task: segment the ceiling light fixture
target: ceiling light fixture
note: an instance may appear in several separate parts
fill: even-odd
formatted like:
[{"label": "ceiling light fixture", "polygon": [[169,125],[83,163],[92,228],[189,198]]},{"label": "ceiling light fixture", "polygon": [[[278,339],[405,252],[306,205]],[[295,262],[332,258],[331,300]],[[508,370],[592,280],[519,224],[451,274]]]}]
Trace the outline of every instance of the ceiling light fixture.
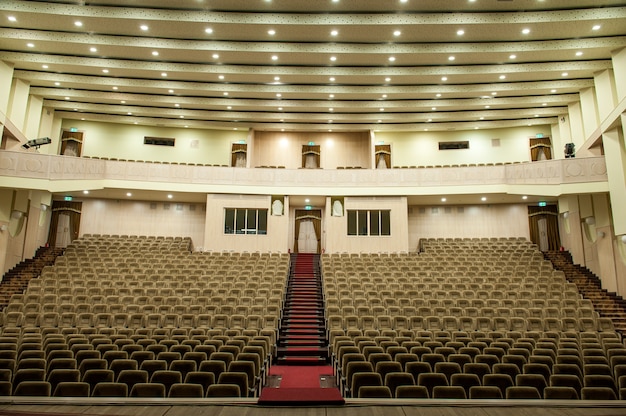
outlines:
[{"label": "ceiling light fixture", "polygon": [[592,30],[596,31],[600,29],[601,27],[601,25],[597,24],[598,25],[594,25],[592,28]]},{"label": "ceiling light fixture", "polygon": [[395,30],[393,33],[393,35],[397,37],[401,35],[401,31],[399,30]]},{"label": "ceiling light fixture", "polygon": [[32,48],[33,48],[36,46],[32,43],[27,43],[27,47]]},{"label": "ceiling light fixture", "polygon": [[465,31],[462,29],[458,29],[460,30],[457,30],[456,34],[459,36],[461,36],[465,34]]},{"label": "ceiling light fixture", "polygon": [[530,29],[529,28],[525,28],[522,30],[522,34],[528,34],[530,33]]},{"label": "ceiling light fixture", "polygon": [[157,51],[152,51],[152,55],[155,56],[159,56],[159,52]]},{"label": "ceiling light fixture", "polygon": [[16,22],[16,20],[17,20],[15,16],[8,16],[8,20],[12,22]]},{"label": "ceiling light fixture", "polygon": [[512,60],[517,58],[518,57],[514,54],[510,54],[512,55],[509,55],[509,59],[510,59]]},{"label": "ceiling light fixture", "polygon": [[267,33],[271,36],[274,36],[276,33],[277,32],[273,29],[269,29]]},{"label": "ceiling light fixture", "polygon": [[331,36],[336,36],[338,35],[338,31],[337,30],[333,30],[330,32]]},{"label": "ceiling light fixture", "polygon": [[146,25],[141,25],[140,28],[142,31],[146,31],[150,28]]},{"label": "ceiling light fixture", "polygon": [[449,56],[448,59],[450,61],[454,61],[455,60],[455,56]]},{"label": "ceiling light fixture", "polygon": [[278,60],[278,56],[277,55],[273,55],[272,57],[271,55],[271,59],[274,61]]},{"label": "ceiling light fixture", "polygon": [[206,28],[205,31],[205,33],[210,34],[214,33],[213,32],[213,29],[211,28]]},{"label": "ceiling light fixture", "polygon": [[441,78],[441,81],[446,81],[449,79],[445,76]]},{"label": "ceiling light fixture", "polygon": [[80,21],[76,21],[75,20],[74,25],[78,27],[82,27],[83,25],[84,24]]},{"label": "ceiling light fixture", "polygon": [[95,47],[90,47],[90,52],[95,53],[93,52],[97,52],[97,48]]}]

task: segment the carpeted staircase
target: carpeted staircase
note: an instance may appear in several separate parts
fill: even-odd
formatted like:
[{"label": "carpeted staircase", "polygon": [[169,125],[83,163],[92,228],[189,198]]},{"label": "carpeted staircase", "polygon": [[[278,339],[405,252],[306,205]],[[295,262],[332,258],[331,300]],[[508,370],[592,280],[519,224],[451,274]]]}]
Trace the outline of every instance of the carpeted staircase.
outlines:
[{"label": "carpeted staircase", "polygon": [[45,266],[53,265],[57,257],[63,254],[63,249],[44,247],[40,247],[36,252],[34,258],[24,260],[5,273],[0,283],[0,312],[8,305],[10,299],[13,294],[19,294],[23,293],[31,279],[38,277]]},{"label": "carpeted staircase", "polygon": [[555,269],[563,271],[567,280],[576,284],[578,290],[584,298],[591,300],[596,311],[603,317],[607,317],[612,319],[615,329],[623,335],[626,335],[626,301],[620,296],[613,292],[609,292],[605,289],[603,289],[601,280],[588,269],[582,266],[574,264],[571,253],[564,251],[551,251],[544,253],[544,257],[552,262]]},{"label": "carpeted staircase", "polygon": [[277,364],[288,365],[325,365],[328,361],[328,350],[325,325],[322,286],[319,264],[319,255],[311,254],[292,254],[290,271],[289,275],[277,348]]}]

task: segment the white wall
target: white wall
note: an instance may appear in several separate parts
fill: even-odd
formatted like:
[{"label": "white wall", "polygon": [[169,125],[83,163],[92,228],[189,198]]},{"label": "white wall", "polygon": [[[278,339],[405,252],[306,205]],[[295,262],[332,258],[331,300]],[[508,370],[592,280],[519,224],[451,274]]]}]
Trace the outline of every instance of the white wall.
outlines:
[{"label": "white wall", "polygon": [[[271,195],[243,195],[209,194],[207,197],[204,251],[211,251],[220,252],[225,251],[246,252],[288,252],[288,229],[291,218],[286,214],[290,212],[288,198],[285,198],[284,207],[285,215],[279,216],[271,215]],[[224,234],[224,222],[225,208],[268,209],[267,235]]]},{"label": "white wall", "polygon": [[205,214],[204,205],[199,203],[192,204],[188,203],[164,202],[132,201],[85,199],[82,204],[81,221],[79,235],[88,234],[102,234],[191,237],[195,249],[202,246],[204,239],[204,230]]},{"label": "white wall", "polygon": [[[332,217],[331,199],[328,197],[322,226],[325,235],[323,241],[325,251],[329,253],[347,252],[352,253],[401,252],[408,252],[407,201],[406,197],[344,197],[344,217]],[[391,236],[347,236],[347,210],[390,210]]]},{"label": "white wall", "polygon": [[[155,127],[134,125],[82,121],[76,120],[63,120],[62,125],[63,129],[75,128],[84,132],[82,154],[88,156],[92,156],[151,161],[180,162],[231,165],[231,143],[247,139],[247,131],[233,131]],[[144,136],[176,138],[175,147],[144,145]]]},{"label": "white wall", "polygon": [[[391,144],[391,166],[408,166],[431,165],[507,162],[530,161],[529,139],[540,133],[547,137],[551,135],[551,125],[546,125],[503,129],[492,129],[444,132],[375,132],[374,143]],[[453,150],[439,150],[438,143],[447,141],[469,141],[469,149]],[[499,147],[492,147],[492,139],[499,139]]]},{"label": "white wall", "polygon": [[523,237],[529,239],[530,235],[528,221],[528,210],[526,205],[518,204],[504,204],[500,205],[468,206],[410,206],[408,216],[409,238],[409,245],[410,251],[417,251],[419,239],[438,237],[448,238],[497,237]]}]

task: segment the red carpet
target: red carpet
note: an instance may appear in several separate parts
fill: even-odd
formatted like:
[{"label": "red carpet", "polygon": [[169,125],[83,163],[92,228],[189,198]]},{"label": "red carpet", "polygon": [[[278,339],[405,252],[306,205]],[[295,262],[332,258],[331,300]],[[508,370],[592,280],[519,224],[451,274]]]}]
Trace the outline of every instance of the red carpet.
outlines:
[{"label": "red carpet", "polygon": [[263,388],[258,401],[259,405],[285,406],[330,405],[343,405],[345,402],[338,388],[334,387],[328,388],[322,388],[320,385],[320,377],[326,376],[333,379],[333,371],[332,366],[328,365],[324,366],[283,366],[277,365],[270,368],[269,376],[281,376],[281,381],[278,388]]}]

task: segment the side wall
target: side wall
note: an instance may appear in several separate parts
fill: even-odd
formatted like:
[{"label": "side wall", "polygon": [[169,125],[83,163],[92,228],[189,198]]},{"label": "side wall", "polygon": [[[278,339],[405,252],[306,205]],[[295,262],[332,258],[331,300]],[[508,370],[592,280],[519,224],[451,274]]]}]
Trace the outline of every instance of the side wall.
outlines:
[{"label": "side wall", "polygon": [[176,236],[191,237],[195,250],[200,250],[204,241],[205,206],[201,204],[165,202],[131,201],[88,199],[83,201],[79,235],[88,234],[96,234],[162,236]]},{"label": "side wall", "polygon": [[512,204],[510,205],[459,206],[409,206],[408,213],[409,241],[409,251],[417,251],[419,239],[442,237],[446,238],[499,237],[519,237],[530,238],[527,206],[522,204]]}]

